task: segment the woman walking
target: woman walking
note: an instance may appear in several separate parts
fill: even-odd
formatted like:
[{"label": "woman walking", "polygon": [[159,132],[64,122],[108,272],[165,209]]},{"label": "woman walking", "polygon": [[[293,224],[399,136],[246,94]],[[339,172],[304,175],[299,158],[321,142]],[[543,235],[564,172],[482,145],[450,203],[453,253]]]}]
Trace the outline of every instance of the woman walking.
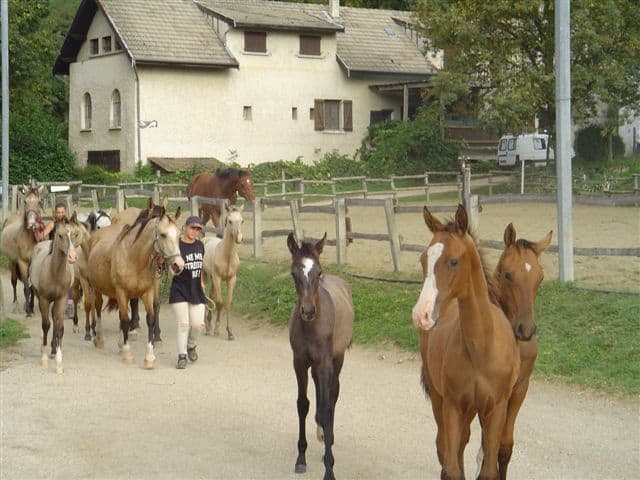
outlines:
[{"label": "woman walking", "polygon": [[196,342],[197,338],[204,326],[204,313],[206,301],[202,276],[202,267],[204,251],[204,245],[198,238],[202,230],[202,224],[199,216],[189,216],[185,222],[183,235],[180,241],[180,251],[185,264],[183,271],[180,275],[173,277],[171,286],[169,303],[170,303],[177,321],[177,337],[178,357],[176,369],[184,369],[187,365],[187,358],[192,362],[197,361]]}]

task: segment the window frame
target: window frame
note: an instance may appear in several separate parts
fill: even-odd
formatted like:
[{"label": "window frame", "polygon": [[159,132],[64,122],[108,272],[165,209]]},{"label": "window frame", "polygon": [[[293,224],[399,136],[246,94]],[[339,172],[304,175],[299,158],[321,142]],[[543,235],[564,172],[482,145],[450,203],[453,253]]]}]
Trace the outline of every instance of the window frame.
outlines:
[{"label": "window frame", "polygon": [[[314,105],[310,110],[310,116],[314,121],[314,131],[325,131],[331,133],[344,133],[353,131],[353,101],[346,99],[314,99]],[[327,119],[333,116],[333,112],[327,110],[327,105],[333,105],[337,103],[337,128],[334,119],[331,118],[331,125],[327,125]]]},{"label": "window frame", "polygon": [[[246,30],[248,31],[244,31],[243,40],[243,53],[263,54],[267,53],[267,31]],[[254,45],[258,45],[255,49],[248,49],[248,47],[254,47]],[[260,39],[259,46],[258,42],[254,43],[252,41],[259,39]],[[249,39],[251,40],[250,42],[246,41]],[[262,48],[264,49],[257,49]]]},{"label": "window frame", "polygon": [[99,38],[98,37],[90,39],[89,48],[89,52],[90,56],[95,56],[99,55],[100,51],[100,45]]},{"label": "window frame", "polygon": [[[102,53],[105,54],[113,52],[113,48],[112,37],[109,35],[101,37],[101,41]],[[108,45],[108,49],[106,48]]]},{"label": "window frame", "polygon": [[81,131],[92,131],[92,100],[91,95],[88,91],[83,94],[81,105]]},{"label": "window frame", "polygon": [[[110,109],[110,129],[122,129],[122,98],[120,93],[118,89],[114,89],[111,94]],[[117,102],[116,99],[116,94],[117,96]]]},{"label": "window frame", "polygon": [[[299,35],[299,55],[302,56],[318,57],[322,55],[322,47],[321,49],[322,41],[320,35]],[[317,51],[313,48],[308,51],[303,51],[305,47],[310,48],[308,47],[315,47],[315,39],[317,42]],[[311,42],[312,39],[314,42]]]}]

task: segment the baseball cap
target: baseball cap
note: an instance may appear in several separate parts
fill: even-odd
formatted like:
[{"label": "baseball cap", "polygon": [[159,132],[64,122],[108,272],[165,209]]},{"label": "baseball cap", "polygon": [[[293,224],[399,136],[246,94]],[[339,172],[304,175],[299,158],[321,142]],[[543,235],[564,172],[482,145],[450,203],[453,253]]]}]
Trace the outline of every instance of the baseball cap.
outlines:
[{"label": "baseball cap", "polygon": [[189,216],[186,220],[185,224],[192,227],[202,229],[203,227],[200,217],[193,215],[194,216]]}]

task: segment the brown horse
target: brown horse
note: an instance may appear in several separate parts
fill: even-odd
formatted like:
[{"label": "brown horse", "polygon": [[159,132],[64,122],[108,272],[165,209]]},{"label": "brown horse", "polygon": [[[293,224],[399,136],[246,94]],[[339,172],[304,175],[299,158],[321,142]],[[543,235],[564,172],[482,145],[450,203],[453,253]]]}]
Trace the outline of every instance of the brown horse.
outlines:
[{"label": "brown horse", "polygon": [[[205,240],[205,252],[203,260],[203,280],[206,284],[208,278],[211,283],[210,294],[213,298],[216,308],[216,319],[213,334],[219,336],[219,329],[221,313],[224,304],[226,311],[226,327],[229,340],[235,340],[230,325],[230,319],[233,302],[233,294],[236,281],[236,275],[240,262],[237,251],[243,240],[241,228],[243,223],[242,212],[243,208],[227,207],[228,212],[223,238],[210,237]],[[208,310],[206,314],[205,323],[206,327],[205,334],[211,335],[212,312]],[[227,293],[225,302],[222,296],[222,281],[227,283]]]},{"label": "brown horse", "polygon": [[35,294],[38,298],[38,302],[41,315],[42,324],[41,365],[48,366],[48,360],[46,350],[48,333],[50,326],[49,312],[51,311],[53,322],[53,333],[51,343],[51,355],[56,357],[56,373],[63,373],[62,356],[62,340],[64,332],[64,314],[67,301],[67,293],[74,281],[74,264],[76,260],[76,252],[74,243],[79,244],[86,233],[85,229],[77,223],[75,211],[70,221],[59,222],[56,227],[54,239],[41,242],[34,248],[30,268],[30,278]]},{"label": "brown horse", "polygon": [[424,220],[434,237],[421,257],[425,280],[419,299],[413,309],[413,322],[421,330],[420,345],[423,385],[430,396],[438,431],[436,441],[438,458],[442,466],[441,479],[464,479],[463,453],[470,434],[470,423],[477,414],[482,425],[482,447],[484,458],[479,479],[493,479],[498,477],[498,451],[506,419],[508,403],[520,369],[520,357],[513,330],[502,310],[490,299],[488,283],[489,279],[473,238],[469,233],[469,223],[466,211],[460,204],[453,221],[444,225],[424,207]]},{"label": "brown horse", "polygon": [[299,421],[298,455],[295,465],[295,473],[302,473],[306,472],[306,418],[309,408],[309,401],[307,397],[308,371],[310,366],[316,390],[316,410],[317,436],[319,441],[324,441],[324,454],[323,458],[325,469],[324,480],[334,479],[332,446],[334,441],[334,413],[339,394],[339,376],[343,364],[345,351],[351,345],[354,313],[350,286],[341,278],[331,275],[324,275],[319,260],[326,238],[326,232],[322,239],[316,243],[304,242],[299,246],[292,232],[288,237],[287,241],[292,257],[291,274],[294,280],[297,296],[297,300],[290,317],[289,327],[294,366],[298,387],[297,406]]},{"label": "brown horse", "polygon": [[[219,169],[214,173],[201,173],[192,177],[188,185],[187,194],[189,199],[195,195],[213,198],[229,199],[231,204],[236,204],[238,194],[247,200],[252,201],[256,199],[253,189],[253,181],[249,171],[232,168],[226,169]],[[214,205],[203,204],[200,209],[199,215],[204,226],[210,218],[214,226],[219,227],[221,213],[218,207]]]},{"label": "brown horse", "polygon": [[13,290],[14,313],[17,307],[17,283],[18,279],[24,283],[25,311],[28,317],[33,316],[34,300],[29,283],[28,275],[32,252],[37,242],[42,240],[42,232],[44,225],[40,217],[40,210],[41,194],[44,187],[31,187],[23,186],[22,191],[24,195],[24,210],[22,214],[9,216],[4,224],[0,238],[0,248],[9,260],[9,268],[11,272],[11,282]]},{"label": "brown horse", "polygon": [[158,265],[164,262],[169,266],[169,271],[174,274],[180,273],[184,266],[179,247],[179,229],[174,221],[180,214],[179,206],[173,219],[167,215],[163,207],[155,216],[149,211],[143,211],[132,225],[112,225],[101,230],[97,239],[92,238],[88,264],[88,277],[94,299],[97,318],[96,325],[96,346],[103,347],[103,340],[101,322],[102,294],[109,296],[109,306],[114,308],[117,303],[122,334],[121,354],[124,362],[133,363],[133,358],[130,352],[129,337],[130,321],[128,315],[128,301],[134,298],[142,299],[146,310],[148,333],[147,354],[144,361],[145,368],[152,368],[155,362],[154,347],[154,334],[156,319],[154,308]]},{"label": "brown horse", "polygon": [[[537,344],[534,306],[538,288],[544,276],[539,260],[541,253],[549,246],[552,236],[552,230],[539,242],[533,242],[523,239],[516,239],[516,231],[511,222],[506,228],[504,234],[504,250],[494,272],[494,284],[499,303],[511,325],[518,341],[521,365],[519,375],[508,403],[507,417],[499,448],[498,459],[498,468],[501,480],[505,480],[507,476],[507,469],[513,449],[515,421],[527,393],[529,382],[537,356]],[[478,463],[480,467],[483,452],[481,447],[478,453]]]}]

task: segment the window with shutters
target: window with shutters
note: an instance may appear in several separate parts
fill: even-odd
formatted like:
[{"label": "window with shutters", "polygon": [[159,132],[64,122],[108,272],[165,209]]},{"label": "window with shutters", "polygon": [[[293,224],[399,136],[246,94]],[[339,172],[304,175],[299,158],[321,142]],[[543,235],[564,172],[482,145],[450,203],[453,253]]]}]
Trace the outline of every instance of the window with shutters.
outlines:
[{"label": "window with shutters", "polygon": [[246,31],[244,34],[244,52],[267,53],[266,42],[267,34],[264,32]]},{"label": "window with shutters", "polygon": [[350,100],[316,99],[314,102],[314,107],[310,109],[310,115],[314,122],[314,129],[320,131],[353,131],[353,102]]},{"label": "window with shutters", "polygon": [[299,51],[300,55],[319,56],[321,55],[321,36],[301,35],[300,38],[300,47]]}]

